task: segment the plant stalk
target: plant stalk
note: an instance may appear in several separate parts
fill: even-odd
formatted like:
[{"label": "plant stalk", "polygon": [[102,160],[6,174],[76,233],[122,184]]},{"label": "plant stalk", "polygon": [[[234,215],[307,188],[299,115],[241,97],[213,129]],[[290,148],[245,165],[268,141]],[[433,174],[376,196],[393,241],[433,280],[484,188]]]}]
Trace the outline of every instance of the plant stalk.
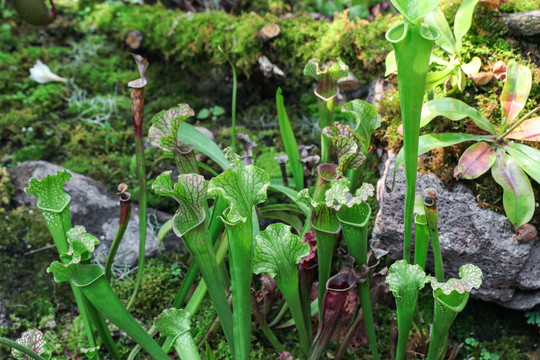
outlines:
[{"label": "plant stalk", "polygon": [[133,123],[135,132],[136,144],[136,153],[137,173],[139,188],[139,251],[138,268],[134,291],[126,307],[127,311],[131,307],[137,295],[142,279],[145,267],[145,249],[146,239],[147,217],[147,194],[146,175],[144,151],[144,143],[142,135],[143,105],[144,107],[144,87],[142,88],[132,88],[131,101],[133,112]]},{"label": "plant stalk", "polygon": [[424,200],[423,198],[426,220],[431,242],[434,256],[435,270],[435,275],[438,282],[444,282],[444,271],[442,255],[438,234],[438,214],[436,193],[433,188],[429,188],[424,191]]},{"label": "plant stalk", "polygon": [[2,337],[0,337],[0,344],[2,344],[15,349],[27,355],[32,359],[37,360],[46,360],[46,359],[42,357],[31,349],[16,342],[12,340]]},{"label": "plant stalk", "polygon": [[114,260],[116,254],[119,246],[129,222],[131,211],[131,200],[130,202],[131,195],[126,192],[120,192],[120,215],[119,222],[116,234],[114,239],[111,245],[107,258],[105,266],[105,276],[110,283],[112,276],[112,267]]}]

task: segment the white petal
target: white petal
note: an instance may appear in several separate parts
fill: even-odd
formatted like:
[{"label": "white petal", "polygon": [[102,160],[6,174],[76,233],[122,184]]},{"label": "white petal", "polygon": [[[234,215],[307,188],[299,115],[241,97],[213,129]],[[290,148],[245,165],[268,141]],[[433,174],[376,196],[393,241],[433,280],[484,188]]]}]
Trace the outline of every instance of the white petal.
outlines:
[{"label": "white petal", "polygon": [[30,79],[31,79],[41,84],[43,84],[55,81],[64,82],[67,80],[53,73],[48,66],[43,63],[39,60],[37,60],[36,65],[29,69],[30,73]]}]

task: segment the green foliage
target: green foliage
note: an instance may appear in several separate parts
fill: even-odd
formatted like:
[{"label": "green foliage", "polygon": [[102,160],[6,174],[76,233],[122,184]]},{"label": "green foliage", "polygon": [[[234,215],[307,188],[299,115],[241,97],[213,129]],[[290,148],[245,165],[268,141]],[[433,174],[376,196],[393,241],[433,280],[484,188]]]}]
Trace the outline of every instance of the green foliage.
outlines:
[{"label": "green foliage", "polygon": [[[479,143],[469,147],[460,158],[458,166],[454,170],[454,178],[474,179],[491,169],[493,178],[503,189],[503,205],[510,222],[517,228],[530,221],[534,213],[534,193],[527,175],[540,182],[540,173],[534,164],[540,159],[540,151],[532,147],[511,140],[538,142],[540,138],[537,131],[540,127],[540,117],[532,117],[540,108],[536,108],[518,119],[518,116],[526,106],[532,86],[532,73],[527,67],[511,61],[508,66],[507,78],[500,97],[501,109],[500,125],[496,128],[482,113],[459,100],[448,98],[434,99],[425,104],[422,111],[421,126],[428,123],[436,116],[444,116],[455,122],[469,117],[477,127],[485,131],[488,135],[481,135],[446,133],[421,135],[419,143],[419,153],[421,154],[438,147],[450,146],[472,140]],[[396,164],[403,164],[403,154],[400,150]]]},{"label": "green foliage", "polygon": [[197,119],[201,120],[205,120],[206,119],[211,118],[212,121],[217,121],[218,117],[225,114],[225,109],[220,106],[216,106],[209,108],[205,108],[201,109],[197,115]]}]

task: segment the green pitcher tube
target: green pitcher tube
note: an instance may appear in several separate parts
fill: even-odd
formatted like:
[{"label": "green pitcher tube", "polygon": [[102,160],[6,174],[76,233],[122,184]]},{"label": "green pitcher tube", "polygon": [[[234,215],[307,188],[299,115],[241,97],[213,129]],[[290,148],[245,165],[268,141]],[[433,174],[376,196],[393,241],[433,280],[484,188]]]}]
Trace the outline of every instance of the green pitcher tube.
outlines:
[{"label": "green pitcher tube", "polygon": [[386,34],[387,40],[391,42],[395,50],[398,73],[398,78],[404,137],[403,144],[405,156],[406,190],[404,221],[404,241],[403,256],[406,261],[410,262],[414,202],[417,174],[417,164],[420,120],[426,80],[432,47],[440,35],[437,29],[421,24],[421,19],[416,19],[414,23],[407,20],[391,28]]},{"label": "green pitcher tube", "polygon": [[332,258],[338,235],[341,229],[334,210],[327,207],[323,204],[320,204],[311,214],[310,222],[311,226],[315,233],[317,245],[317,252],[319,275],[318,279],[319,283],[318,290],[318,298],[319,314],[322,314],[323,297],[326,289],[322,284],[326,284],[330,278],[332,262]]},{"label": "green pitcher tube", "polygon": [[440,294],[434,295],[435,299],[433,325],[427,359],[428,360],[437,360],[441,352],[450,328],[457,314],[463,310],[467,303],[469,297],[469,293],[445,295],[440,290],[436,290]]},{"label": "green pitcher tube", "polygon": [[[169,357],[163,352],[161,348],[126,309],[115,294],[105,277],[103,271],[98,265],[80,265],[80,272],[85,274],[80,277],[76,275],[76,280],[72,281],[71,283],[81,289],[82,292],[95,307],[100,312],[113,323],[119,327],[124,331],[145,349],[154,359],[161,360],[169,360]],[[76,282],[80,279],[81,283]]]},{"label": "green pitcher tube", "polygon": [[[338,212],[337,217],[340,222],[348,251],[355,259],[357,265],[367,265],[368,233],[368,224],[371,213],[371,209],[368,203],[363,202],[350,207],[346,206],[342,206]],[[370,347],[374,360],[380,359],[378,352],[377,345],[377,340],[375,330],[371,303],[369,275],[364,282],[357,285],[360,300]]]}]

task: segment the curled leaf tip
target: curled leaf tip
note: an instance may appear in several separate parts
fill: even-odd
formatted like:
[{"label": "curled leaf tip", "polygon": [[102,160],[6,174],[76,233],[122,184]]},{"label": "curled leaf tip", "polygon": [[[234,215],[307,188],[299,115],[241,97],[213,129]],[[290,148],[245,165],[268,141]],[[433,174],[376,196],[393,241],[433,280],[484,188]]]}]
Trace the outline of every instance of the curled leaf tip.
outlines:
[{"label": "curled leaf tip", "polygon": [[67,170],[63,170],[53,174],[48,175],[39,180],[35,178],[30,179],[29,184],[30,186],[24,191],[37,197],[37,205],[40,209],[58,212],[62,211],[69,203],[71,197],[63,190],[63,186],[72,176]]},{"label": "curled leaf tip", "polygon": [[171,171],[166,171],[157,177],[152,185],[152,189],[159,195],[171,197],[178,202],[179,207],[173,218],[173,229],[176,235],[181,237],[195,227],[201,225],[206,216],[205,211],[205,205],[207,200],[214,196],[208,192],[208,183],[202,175],[194,174],[179,174],[177,183],[174,183],[171,177]]},{"label": "curled leaf tip", "polygon": [[290,272],[296,273],[297,265],[301,259],[309,255],[309,245],[300,241],[299,237],[291,232],[291,227],[280,223],[270,225],[256,236],[257,245],[254,250],[253,261],[253,272],[256,274],[266,273],[278,280],[282,280]]},{"label": "curled leaf tip", "polygon": [[449,295],[455,291],[460,294],[469,293],[473,289],[477,289],[481,286],[483,274],[480,268],[471,264],[467,264],[460,267],[459,273],[460,275],[460,279],[451,278],[447,281],[443,283],[437,281],[435,277],[430,279],[431,285],[434,291],[439,290],[445,295]]},{"label": "curled leaf tip", "polygon": [[374,195],[374,188],[372,184],[364,183],[361,187],[357,189],[354,195],[349,191],[349,179],[341,178],[332,182],[331,187],[325,194],[326,205],[333,208],[338,211],[340,210],[342,205],[344,205],[350,208],[357,204],[367,201],[368,198]]},{"label": "curled leaf tip", "polygon": [[390,291],[394,293],[396,297],[400,297],[403,292],[412,289],[421,289],[424,287],[425,283],[429,281],[429,277],[425,273],[419,265],[412,265],[403,260],[399,260],[392,265],[389,269],[389,273],[386,279]]},{"label": "curled leaf tip", "polygon": [[213,194],[223,197],[230,205],[227,217],[229,222],[234,223],[240,221],[245,222],[251,214],[253,206],[267,200],[267,190],[270,185],[268,174],[262,169],[253,165],[245,166],[240,157],[230,148],[226,148],[225,154],[232,166],[223,173],[213,178],[210,182],[208,187],[208,191]]},{"label": "curled leaf tip", "polygon": [[141,56],[133,53],[129,54],[132,56],[135,61],[139,71],[140,77],[138,79],[131,81],[128,83],[128,87],[133,88],[139,88],[137,89],[143,88],[147,85],[146,72],[146,70],[149,64],[146,58],[144,58]]},{"label": "curled leaf tip", "polygon": [[364,145],[361,138],[349,125],[341,124],[337,124],[334,126],[328,126],[324,128],[322,132],[331,140],[336,149],[337,155],[339,160],[339,164],[336,170],[338,174],[343,176],[345,171],[351,169],[351,170],[358,169],[365,159],[365,156],[363,152]]},{"label": "curled leaf tip", "polygon": [[191,323],[191,315],[188,311],[181,309],[166,309],[154,320],[154,324],[156,328],[161,334],[163,336],[170,336],[177,337],[185,333],[190,331]]},{"label": "curled leaf tip", "polygon": [[323,101],[327,101],[336,96],[338,89],[338,80],[349,75],[349,68],[341,59],[337,58],[335,62],[333,61],[321,65],[320,59],[314,58],[309,60],[304,69],[304,75],[314,77],[317,81],[317,86],[314,93]]},{"label": "curled leaf tip", "polygon": [[300,264],[305,268],[311,268],[317,265],[316,250],[316,246],[317,246],[315,233],[314,231],[310,231],[306,233],[305,232],[303,237],[302,242],[309,245],[309,254],[300,260]]},{"label": "curled leaf tip", "polygon": [[149,139],[152,145],[159,147],[164,151],[171,152],[176,149],[182,153],[186,153],[192,151],[194,147],[193,145],[186,144],[178,140],[177,137],[178,130],[183,122],[190,117],[194,116],[194,110],[187,104],[181,103],[174,107],[160,112],[152,118],[152,125],[149,130]]},{"label": "curled leaf tip", "polygon": [[100,243],[98,239],[92,235],[87,233],[85,227],[80,225],[72,228],[66,234],[68,245],[68,251],[65,253],[60,255],[66,266],[83,262],[88,261],[92,258],[92,254],[95,249],[95,246]]}]

